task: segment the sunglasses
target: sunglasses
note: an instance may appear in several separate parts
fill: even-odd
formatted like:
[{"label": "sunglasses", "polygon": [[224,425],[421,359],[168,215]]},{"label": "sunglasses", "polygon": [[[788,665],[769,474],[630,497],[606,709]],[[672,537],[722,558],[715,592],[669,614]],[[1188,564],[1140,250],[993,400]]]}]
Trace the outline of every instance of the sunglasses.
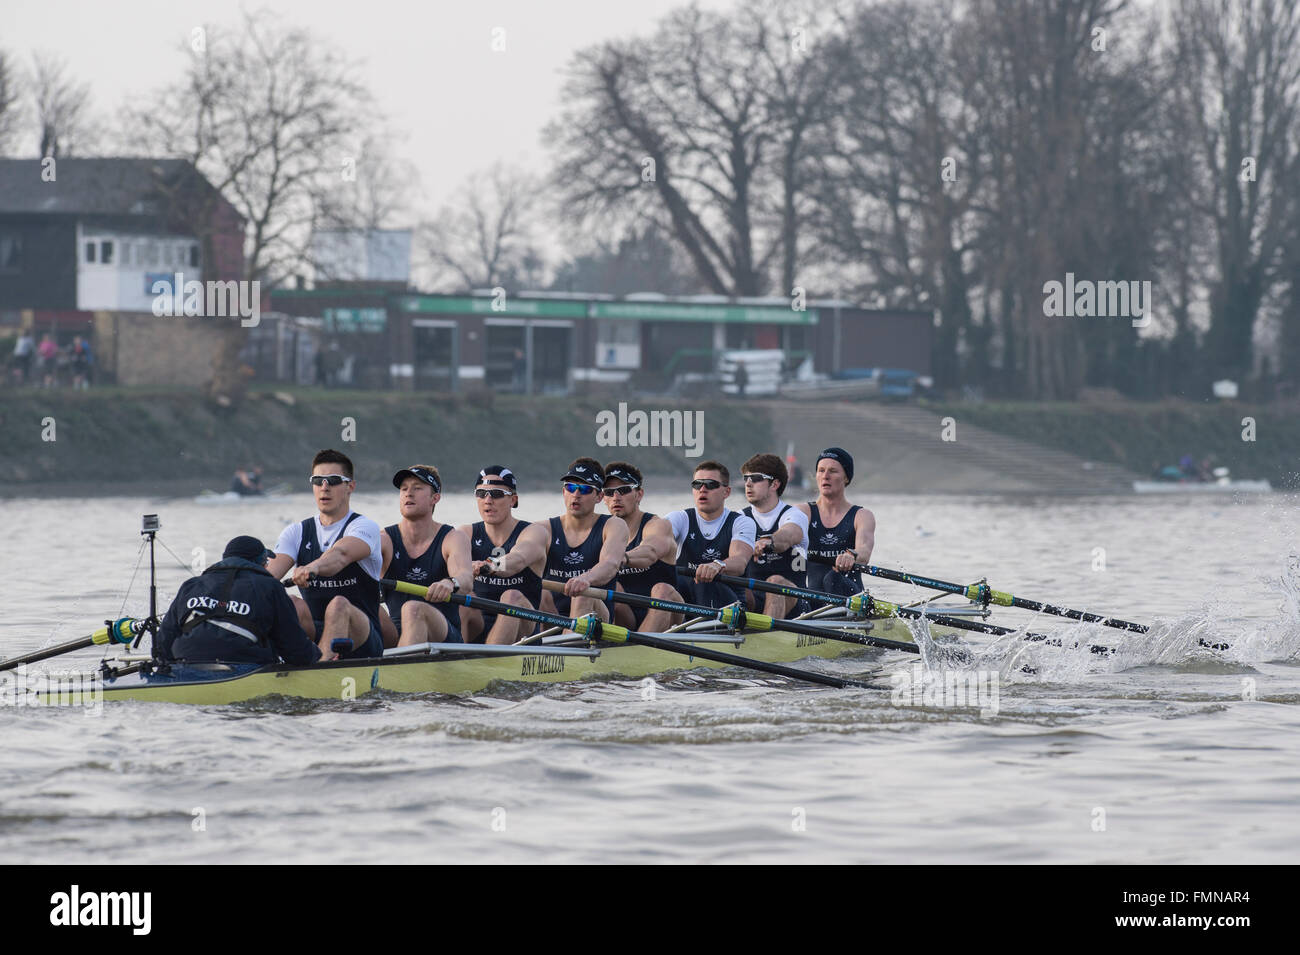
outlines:
[{"label": "sunglasses", "polygon": [[567,482],[563,486],[564,490],[570,493],[577,494],[581,496],[586,496],[594,493],[597,489],[590,485]]},{"label": "sunglasses", "polygon": [[750,473],[742,475],[745,484],[756,483],[762,481],[766,481],[770,482],[774,480],[772,476],[760,473]]},{"label": "sunglasses", "polygon": [[513,493],[507,490],[496,488],[475,488],[475,498],[499,500]]},{"label": "sunglasses", "polygon": [[691,488],[697,490],[704,489],[712,491],[722,487],[722,482],[715,479],[696,479],[691,482]]},{"label": "sunglasses", "polygon": [[311,485],[319,487],[325,485],[332,487],[337,486],[346,482],[351,482],[352,478],[337,474],[331,474],[327,475],[312,475],[309,479]]},{"label": "sunglasses", "polygon": [[637,489],[640,485],[632,484],[613,487],[604,488],[602,493],[605,498],[612,498],[616,496],[625,496]]}]

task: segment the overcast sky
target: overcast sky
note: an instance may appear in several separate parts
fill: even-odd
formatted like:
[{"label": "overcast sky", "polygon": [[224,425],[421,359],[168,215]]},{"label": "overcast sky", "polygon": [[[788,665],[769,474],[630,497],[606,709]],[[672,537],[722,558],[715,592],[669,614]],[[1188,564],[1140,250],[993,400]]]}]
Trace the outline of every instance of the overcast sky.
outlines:
[{"label": "overcast sky", "polygon": [[[274,0],[243,5],[248,10],[272,9],[288,23],[311,28],[361,63],[361,74],[395,130],[407,138],[399,151],[416,164],[431,208],[446,198],[466,176],[499,160],[543,163],[540,130],[558,111],[562,71],[575,51],[604,39],[647,34],[667,11],[686,4],[685,0],[435,0],[431,3],[414,0]],[[64,55],[75,78],[93,83],[93,109],[101,118],[112,119],[121,105],[181,76],[186,61],[179,48],[196,25],[237,23],[240,11],[234,5],[206,0],[46,0],[38,3],[1,0],[5,6],[0,45],[25,63],[33,50],[50,50]],[[506,51],[492,52],[492,30],[505,28]],[[734,0],[699,0],[704,9],[728,9]]]}]

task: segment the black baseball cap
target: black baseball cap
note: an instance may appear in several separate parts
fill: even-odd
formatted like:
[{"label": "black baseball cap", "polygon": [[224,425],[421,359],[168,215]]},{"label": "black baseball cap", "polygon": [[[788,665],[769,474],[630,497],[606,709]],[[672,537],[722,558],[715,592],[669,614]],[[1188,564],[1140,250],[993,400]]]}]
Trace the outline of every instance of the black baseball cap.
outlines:
[{"label": "black baseball cap", "polygon": [[441,489],[438,479],[431,471],[418,465],[398,470],[393,478],[393,486],[400,489],[401,485],[406,478],[413,477],[431,486],[435,493],[440,493]]},{"label": "black baseball cap", "polygon": [[611,479],[616,479],[622,481],[626,484],[640,486],[641,483],[631,472],[615,466],[606,469],[605,476],[606,483]]},{"label": "black baseball cap", "polygon": [[517,485],[514,473],[509,469],[500,465],[491,465],[480,470],[476,482],[476,486],[501,486],[517,493]]},{"label": "black baseball cap", "polygon": [[246,535],[241,535],[230,540],[225,547],[222,555],[223,559],[232,557],[245,559],[255,563],[263,563],[274,556],[273,552],[267,549],[260,539]]},{"label": "black baseball cap", "polygon": [[586,465],[575,462],[567,471],[561,479],[562,482],[571,482],[589,485],[603,490],[605,478],[603,471],[594,469]]}]

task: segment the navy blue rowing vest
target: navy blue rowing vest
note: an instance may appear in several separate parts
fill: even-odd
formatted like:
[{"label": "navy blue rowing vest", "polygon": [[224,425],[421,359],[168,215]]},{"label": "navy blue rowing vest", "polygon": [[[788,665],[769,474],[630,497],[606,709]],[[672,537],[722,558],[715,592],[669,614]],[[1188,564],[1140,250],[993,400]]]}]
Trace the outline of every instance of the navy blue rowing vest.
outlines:
[{"label": "navy blue rowing vest", "polygon": [[[412,559],[406,551],[401,537],[399,524],[384,528],[392,543],[393,550],[387,574],[388,578],[426,586],[450,576],[442,551],[442,545],[445,537],[452,529],[450,525],[443,524],[425,551],[419,558]],[[395,591],[384,591],[384,600],[399,636],[401,632],[401,607],[410,600],[424,601],[422,597]],[[443,615],[449,625],[449,632],[457,632],[460,622],[458,606],[449,602],[428,604]]]},{"label": "navy blue rowing vest", "polygon": [[[778,575],[790,581],[793,586],[805,587],[806,571],[795,569],[796,548],[792,547],[784,553],[768,552],[760,558],[752,556],[745,569],[745,576],[761,580],[766,580]],[[781,518],[792,506],[788,504],[783,504],[782,508],[778,511],[770,527],[763,527],[752,506],[745,507],[743,513],[754,521],[757,528],[757,537],[771,537],[779,527]]]},{"label": "navy blue rowing vest", "polygon": [[727,515],[716,536],[710,540],[705,539],[698,523],[695,508],[686,508],[685,512],[688,518],[688,532],[682,543],[677,562],[679,566],[684,565],[692,575],[699,565],[728,559],[732,534],[736,518],[740,516],[738,511],[728,510]]},{"label": "navy blue rowing vest", "polygon": [[[478,576],[474,577],[474,592],[477,596],[499,601],[507,590],[518,590],[528,599],[534,608],[539,607],[542,590],[542,578],[529,567],[525,567],[520,571],[508,577],[498,575]],[[521,532],[531,522],[519,520],[505,542],[499,549],[494,546],[486,531],[485,522],[477,522],[471,526],[471,558],[476,562],[507,554],[513,549]]]},{"label": "navy blue rowing vest", "polygon": [[[676,587],[676,568],[672,561],[658,560],[645,568],[624,567],[617,572],[616,580],[627,593],[649,596],[657,583],[665,583]],[[627,546],[628,552],[641,545],[646,524],[654,515],[644,514],[634,537],[630,540]]]},{"label": "navy blue rowing vest", "polygon": [[[377,630],[379,626],[380,586],[377,580],[370,577],[358,562],[353,562],[332,577],[313,580],[299,590],[315,621],[323,621],[327,604],[336,596],[342,596],[365,613]],[[305,566],[320,557],[323,551],[317,538],[314,518],[307,518],[302,523],[302,537],[295,562],[299,566]],[[345,521],[334,539],[336,541],[344,534],[350,523],[361,515],[353,511]]]},{"label": "navy blue rowing vest", "polygon": [[[809,502],[810,513],[809,536],[809,555],[832,559],[847,550],[853,550],[856,541],[855,520],[857,512],[862,508],[858,505],[852,505],[840,522],[833,527],[824,527],[816,502]],[[808,565],[807,586],[812,589],[824,589],[823,582],[828,574],[836,574],[842,581],[855,585],[858,591],[862,591],[862,579],[859,573],[841,574],[831,566],[810,561]]]},{"label": "navy blue rowing vest", "polygon": [[564,581],[578,576],[594,567],[600,561],[600,553],[603,546],[603,528],[610,515],[599,515],[586,539],[576,548],[571,547],[567,542],[560,517],[550,518],[551,543],[548,549],[544,578],[550,580]]}]

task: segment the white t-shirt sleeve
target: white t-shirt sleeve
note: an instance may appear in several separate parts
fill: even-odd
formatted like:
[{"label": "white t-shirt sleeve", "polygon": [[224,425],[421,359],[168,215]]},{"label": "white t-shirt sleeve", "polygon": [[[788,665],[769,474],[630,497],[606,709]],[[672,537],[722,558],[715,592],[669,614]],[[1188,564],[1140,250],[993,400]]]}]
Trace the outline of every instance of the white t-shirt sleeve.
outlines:
[{"label": "white t-shirt sleeve", "polygon": [[370,555],[360,561],[362,567],[372,578],[379,580],[382,570],[382,552],[380,536],[383,532],[375,521],[360,515],[349,524],[343,536],[355,538],[364,541],[370,548]]},{"label": "white t-shirt sleeve", "polygon": [[792,505],[782,516],[778,522],[778,527],[791,523],[799,525],[802,530],[802,542],[799,546],[806,552],[809,545],[809,518]]},{"label": "white t-shirt sleeve", "polygon": [[670,523],[675,541],[680,549],[680,547],[687,533],[689,525],[689,520],[685,510],[676,510],[664,515],[665,519]]},{"label": "white t-shirt sleeve", "polygon": [[302,526],[300,522],[295,522],[285,527],[281,533],[274,548],[274,553],[288,556],[296,560],[302,541]]},{"label": "white t-shirt sleeve", "polygon": [[757,535],[757,526],[753,519],[740,513],[734,522],[731,541],[741,541],[752,547],[755,543]]}]

